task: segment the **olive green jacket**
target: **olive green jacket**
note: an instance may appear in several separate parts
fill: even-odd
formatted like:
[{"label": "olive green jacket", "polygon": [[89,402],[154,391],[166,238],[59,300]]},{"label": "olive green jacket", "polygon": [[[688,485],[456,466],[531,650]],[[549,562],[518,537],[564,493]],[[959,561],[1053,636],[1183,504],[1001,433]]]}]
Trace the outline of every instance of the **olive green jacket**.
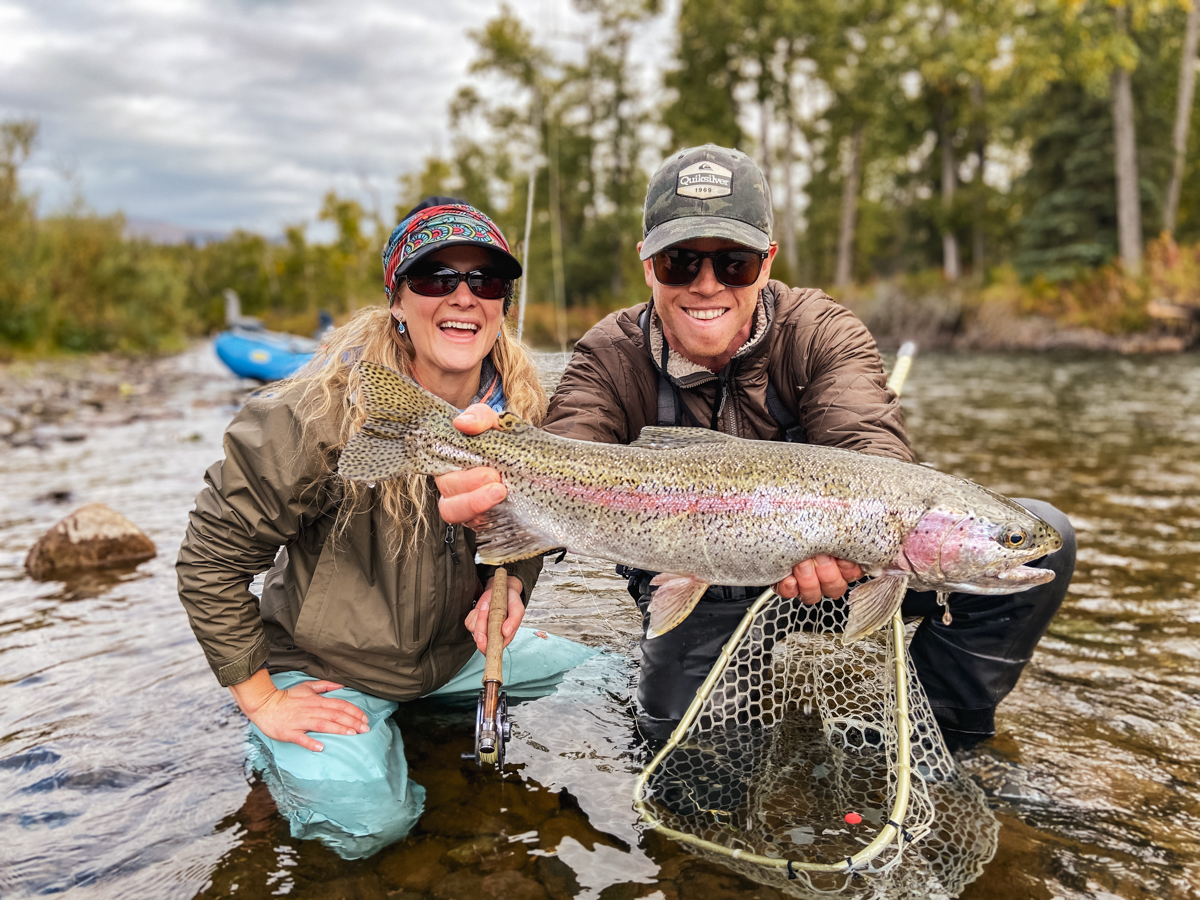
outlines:
[{"label": "olive green jacket", "polygon": [[[341,493],[336,471],[340,408],[311,426],[305,440],[297,413],[299,388],[257,396],[233,419],[224,436],[225,458],[208,469],[205,488],[198,496],[177,561],[179,595],[208,661],[222,686],[240,683],[266,664],[271,671],[298,670],[396,701],[411,700],[445,684],[476,650],[463,622],[493,568],[475,564],[475,537],[467,528],[446,526],[437,513],[437,492],[430,483],[427,512],[431,526],[415,551],[398,558],[388,549],[386,517],[377,504],[351,515],[344,531],[334,533]],[[526,603],[542,566],[540,557],[507,567],[522,583]],[[269,569],[260,603],[250,592],[250,580]]]}]

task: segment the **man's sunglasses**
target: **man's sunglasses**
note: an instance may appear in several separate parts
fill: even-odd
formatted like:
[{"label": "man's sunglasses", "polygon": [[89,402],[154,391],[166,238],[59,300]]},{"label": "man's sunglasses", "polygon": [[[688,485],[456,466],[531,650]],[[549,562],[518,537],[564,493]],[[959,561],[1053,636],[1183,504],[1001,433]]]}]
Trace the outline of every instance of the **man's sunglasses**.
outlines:
[{"label": "man's sunglasses", "polygon": [[731,287],[745,287],[753,284],[758,278],[768,253],[749,250],[722,250],[705,252],[681,248],[670,248],[654,254],[652,260],[655,277],[661,284],[669,286],[684,286],[692,283],[699,274],[704,259],[711,259],[715,277],[721,284]]},{"label": "man's sunglasses", "polygon": [[405,276],[412,290],[418,294],[431,297],[440,297],[449,295],[455,291],[460,283],[465,280],[471,292],[480,299],[493,300],[511,298],[513,290],[513,281],[486,270],[473,270],[469,272],[462,272],[449,268],[441,268],[429,272]]}]

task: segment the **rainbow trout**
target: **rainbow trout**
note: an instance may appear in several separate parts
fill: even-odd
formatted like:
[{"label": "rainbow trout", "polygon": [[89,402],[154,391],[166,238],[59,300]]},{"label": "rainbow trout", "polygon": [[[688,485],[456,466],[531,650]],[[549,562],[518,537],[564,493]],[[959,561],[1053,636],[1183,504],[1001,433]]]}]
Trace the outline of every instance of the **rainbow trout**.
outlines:
[{"label": "rainbow trout", "polygon": [[1051,526],[1010,500],[970,482],[915,464],[822,446],[747,440],[704,429],[649,427],[629,446],[584,442],[551,435],[506,412],[499,428],[474,437],[462,434],[451,424],[458,411],[405,376],[365,361],[360,364],[368,419],[341,452],[339,474],[355,481],[377,481],[407,473],[436,475],[477,465],[499,470],[508,488],[507,499],[487,513],[477,533],[479,557],[487,564],[501,564],[562,548],[658,573],[647,637],[659,636],[686,618],[710,584],[749,586],[779,583],[797,562],[823,553],[857,562],[872,578],[850,591],[844,643],[852,642],[890,621],[908,588],[1004,595],[1050,581],[1054,573],[1022,565],[1061,547],[1061,537]]}]

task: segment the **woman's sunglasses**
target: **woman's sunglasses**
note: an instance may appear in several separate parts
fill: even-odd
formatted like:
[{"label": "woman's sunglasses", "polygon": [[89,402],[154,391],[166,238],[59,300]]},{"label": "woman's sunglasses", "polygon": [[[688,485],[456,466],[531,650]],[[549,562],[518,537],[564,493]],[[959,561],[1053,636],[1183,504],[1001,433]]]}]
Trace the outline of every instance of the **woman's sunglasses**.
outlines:
[{"label": "woman's sunglasses", "polygon": [[715,277],[721,284],[731,287],[745,287],[753,284],[758,278],[768,253],[749,250],[724,250],[705,252],[680,248],[673,248],[654,253],[652,260],[655,277],[661,284],[669,286],[684,286],[693,282],[699,273],[704,259],[711,259]]},{"label": "woman's sunglasses", "polygon": [[469,272],[462,272],[449,268],[441,268],[430,272],[405,276],[411,289],[418,294],[431,297],[440,297],[449,295],[456,290],[460,282],[465,280],[471,292],[480,299],[493,300],[511,298],[513,290],[513,281],[487,270],[473,270]]}]

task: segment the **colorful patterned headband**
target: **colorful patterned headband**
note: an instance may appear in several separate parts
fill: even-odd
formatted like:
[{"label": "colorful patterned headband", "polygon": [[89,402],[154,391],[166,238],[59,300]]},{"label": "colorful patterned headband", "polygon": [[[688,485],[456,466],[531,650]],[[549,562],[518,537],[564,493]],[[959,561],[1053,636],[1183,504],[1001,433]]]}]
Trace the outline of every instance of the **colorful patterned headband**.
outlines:
[{"label": "colorful patterned headband", "polygon": [[436,245],[451,242],[455,244],[476,244],[499,251],[511,261],[509,268],[515,270],[510,277],[520,277],[520,264],[511,255],[508,243],[495,223],[480,211],[469,205],[444,205],[421,210],[403,221],[394,229],[382,253],[384,272],[384,292],[390,303],[399,278],[408,267],[419,258],[436,249]]}]

